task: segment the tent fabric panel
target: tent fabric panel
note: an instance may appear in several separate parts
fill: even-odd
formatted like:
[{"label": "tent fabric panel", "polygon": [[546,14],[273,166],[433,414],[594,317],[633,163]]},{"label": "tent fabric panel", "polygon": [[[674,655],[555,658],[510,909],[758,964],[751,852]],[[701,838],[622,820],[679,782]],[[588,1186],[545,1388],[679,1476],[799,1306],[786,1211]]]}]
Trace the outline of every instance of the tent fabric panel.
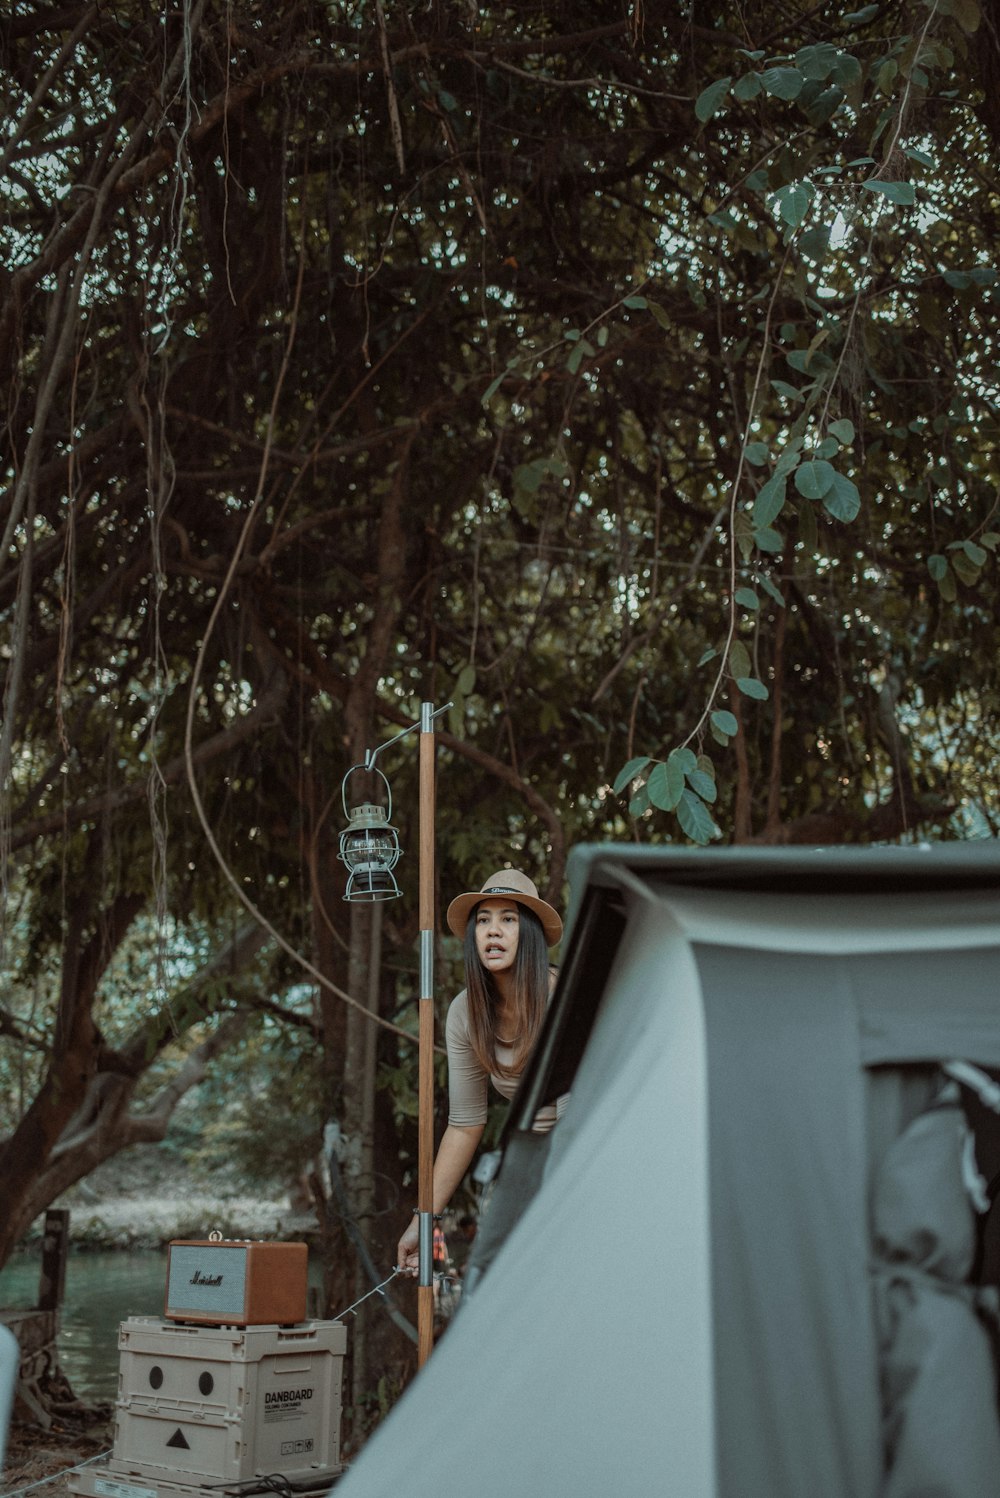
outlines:
[{"label": "tent fabric panel", "polygon": [[828,894],[802,893],[779,898],[756,891],[707,890],[675,885],[657,877],[649,882],[650,897],[660,898],[692,942],[785,952],[799,951],[834,957],[850,953],[895,954],[923,949],[939,952],[1000,945],[1000,905],[994,892],[939,891],[904,894],[889,892],[879,896],[842,893],[833,898]]},{"label": "tent fabric panel", "polygon": [[629,876],[654,888],[670,884],[721,892],[764,893],[779,904],[810,891],[829,899],[855,895],[883,897],[888,894],[952,891],[1000,891],[1000,839],[992,838],[943,844],[894,847],[836,847],[806,848],[749,846],[714,848],[642,845],[631,843],[579,844],[571,850],[568,862],[570,893],[566,932],[570,938],[583,894],[595,887],[615,888]]},{"label": "tent fabric panel", "polygon": [[906,1061],[912,1062],[970,1058],[983,1066],[1000,1067],[1000,944],[963,951],[927,951],[874,954],[851,968],[860,1016],[861,1058],[866,1065]]},{"label": "tent fabric panel", "polygon": [[500,1250],[481,1287],[469,1297],[431,1357],[336,1489],[339,1498],[383,1498],[386,1493],[429,1489],[439,1498],[508,1498],[512,1491],[566,1498],[663,1492],[681,1498],[716,1498],[704,1078],[704,1035],[695,971],[685,948],[671,954],[674,985],[667,1004],[663,996],[663,924],[638,911],[620,951],[611,987],[615,1001],[602,1007],[565,1116],[554,1133],[543,1186]]},{"label": "tent fabric panel", "polygon": [[864,1076],[858,1058],[857,1017],[844,964],[815,957],[698,945],[695,950],[702,985],[707,1037],[712,1264],[720,1498],[844,1498],[872,1498],[879,1492],[881,1468],[877,1359],[868,1276]]}]

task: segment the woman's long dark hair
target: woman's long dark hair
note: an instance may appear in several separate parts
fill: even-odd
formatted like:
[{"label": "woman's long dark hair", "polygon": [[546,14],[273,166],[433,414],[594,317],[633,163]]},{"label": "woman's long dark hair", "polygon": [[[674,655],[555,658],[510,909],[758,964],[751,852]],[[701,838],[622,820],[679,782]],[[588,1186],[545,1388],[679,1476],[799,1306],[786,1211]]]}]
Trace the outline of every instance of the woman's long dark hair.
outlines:
[{"label": "woman's long dark hair", "polygon": [[464,940],[464,949],[470,1044],[478,1061],[487,1071],[499,1076],[511,1077],[520,1075],[537,1039],[548,1001],[550,985],[550,972],[547,946],[540,921],[530,909],[518,904],[519,934],[512,975],[514,996],[514,1056],[509,1066],[500,1063],[496,1056],[496,1011],[499,995],[491,973],[482,965],[476,945],[476,918],[478,906],[474,907],[467,921]]}]

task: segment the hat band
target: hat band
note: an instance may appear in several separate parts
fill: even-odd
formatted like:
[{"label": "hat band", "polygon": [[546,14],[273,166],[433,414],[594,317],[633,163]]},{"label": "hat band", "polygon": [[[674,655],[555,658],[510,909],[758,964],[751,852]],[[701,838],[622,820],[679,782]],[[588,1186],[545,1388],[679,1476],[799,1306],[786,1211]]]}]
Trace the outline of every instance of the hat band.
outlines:
[{"label": "hat band", "polygon": [[492,886],[488,888],[485,888],[481,891],[481,895],[507,893],[518,894],[525,898],[533,898],[524,892],[514,887],[498,886]]}]

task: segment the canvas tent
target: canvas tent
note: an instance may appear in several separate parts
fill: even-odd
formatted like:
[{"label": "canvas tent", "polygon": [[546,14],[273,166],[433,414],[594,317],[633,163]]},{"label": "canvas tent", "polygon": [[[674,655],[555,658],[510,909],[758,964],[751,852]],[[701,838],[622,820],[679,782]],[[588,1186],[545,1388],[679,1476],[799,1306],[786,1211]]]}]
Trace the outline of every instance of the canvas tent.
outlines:
[{"label": "canvas tent", "polygon": [[4,1464],[8,1427],[13,1400],[19,1360],[19,1347],[11,1332],[4,1326],[0,1324],[0,1470]]},{"label": "canvas tent", "polygon": [[[512,1492],[556,1498],[659,1494],[688,1498],[992,1498],[1000,1489],[1000,1444],[989,1291],[972,1282],[982,1257],[981,1223],[969,1199],[987,1190],[982,1149],[967,1131],[969,1098],[991,1119],[990,1071],[1000,1074],[1000,846],[984,844],[844,850],[577,848],[570,859],[571,913],[558,986],[535,1058],[510,1109],[501,1174],[483,1230],[471,1292],[429,1361],[338,1487],[338,1498],[408,1493],[505,1498]],[[527,1132],[536,1107],[570,1088],[566,1116],[547,1139]],[[940,1067],[958,1061],[958,1082]]]}]

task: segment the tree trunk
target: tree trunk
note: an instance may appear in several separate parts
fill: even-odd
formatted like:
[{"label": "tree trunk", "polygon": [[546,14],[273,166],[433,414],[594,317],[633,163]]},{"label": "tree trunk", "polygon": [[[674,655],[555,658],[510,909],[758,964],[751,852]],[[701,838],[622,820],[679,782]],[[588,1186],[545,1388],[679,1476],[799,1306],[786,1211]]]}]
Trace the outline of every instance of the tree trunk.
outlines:
[{"label": "tree trunk", "polygon": [[[96,923],[96,932],[82,945],[92,910],[81,900],[69,917],[63,947],[61,989],[52,1058],[37,1094],[0,1153],[0,1179],[3,1183],[3,1210],[0,1214],[0,1266],[4,1264],[32,1218],[23,1218],[33,1199],[33,1190],[67,1125],[84,1103],[90,1080],[96,1073],[102,1038],[93,1018],[93,1005],[100,978],[144,902],[142,896],[133,893],[119,895]],[[95,832],[91,847],[96,850],[99,835]]]}]

